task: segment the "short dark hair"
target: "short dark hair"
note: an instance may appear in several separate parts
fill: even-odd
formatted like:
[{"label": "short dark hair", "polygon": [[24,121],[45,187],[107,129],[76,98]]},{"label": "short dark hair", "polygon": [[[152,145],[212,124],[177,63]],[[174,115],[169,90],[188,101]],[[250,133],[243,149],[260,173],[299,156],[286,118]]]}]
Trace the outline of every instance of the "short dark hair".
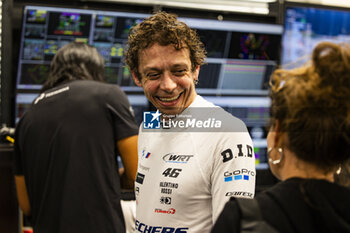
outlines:
[{"label": "short dark hair", "polygon": [[97,49],[91,46],[84,43],[76,42],[72,42],[59,49],[51,62],[49,75],[47,80],[44,84],[41,90],[43,92],[58,85],[74,80],[89,80],[104,81],[104,61]]},{"label": "short dark hair", "polygon": [[132,28],[129,33],[127,48],[125,54],[125,61],[129,68],[139,79],[141,78],[138,70],[139,54],[140,51],[148,48],[157,43],[162,46],[173,45],[175,49],[179,50],[185,47],[189,49],[192,68],[193,72],[196,67],[203,64],[206,57],[206,52],[203,44],[200,40],[195,30],[188,27],[185,23],[178,20],[176,15],[164,12],[157,12],[139,24],[133,27]]}]

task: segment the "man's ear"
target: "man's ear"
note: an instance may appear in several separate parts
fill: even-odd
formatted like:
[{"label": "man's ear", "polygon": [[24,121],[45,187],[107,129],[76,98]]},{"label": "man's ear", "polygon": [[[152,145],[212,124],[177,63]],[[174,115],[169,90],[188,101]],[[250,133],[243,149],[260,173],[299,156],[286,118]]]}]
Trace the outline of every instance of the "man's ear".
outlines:
[{"label": "man's ear", "polygon": [[134,82],[137,86],[142,87],[142,83],[141,82],[138,78],[136,74],[133,72],[131,72],[132,76]]},{"label": "man's ear", "polygon": [[198,66],[196,66],[194,73],[194,80],[197,81],[198,81],[199,74],[200,68],[199,64]]}]

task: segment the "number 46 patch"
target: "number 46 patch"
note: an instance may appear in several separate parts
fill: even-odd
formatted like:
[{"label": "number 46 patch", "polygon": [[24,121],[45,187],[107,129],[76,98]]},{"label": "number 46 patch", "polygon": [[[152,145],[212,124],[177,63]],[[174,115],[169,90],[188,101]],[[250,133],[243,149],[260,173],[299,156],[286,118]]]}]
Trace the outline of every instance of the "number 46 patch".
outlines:
[{"label": "number 46 patch", "polygon": [[[237,154],[235,157],[235,158],[240,157],[252,157],[253,153],[253,149],[250,145],[246,145],[245,149],[244,147],[245,152],[244,150],[245,153],[243,153],[243,146],[242,144],[237,144],[238,153]],[[229,147],[229,149],[224,150],[221,154],[223,158],[223,161],[224,163],[231,160],[234,156],[232,151]]]},{"label": "number 46 patch", "polygon": [[183,169],[173,168],[167,168],[162,174],[166,177],[177,178],[180,173],[182,170]]}]

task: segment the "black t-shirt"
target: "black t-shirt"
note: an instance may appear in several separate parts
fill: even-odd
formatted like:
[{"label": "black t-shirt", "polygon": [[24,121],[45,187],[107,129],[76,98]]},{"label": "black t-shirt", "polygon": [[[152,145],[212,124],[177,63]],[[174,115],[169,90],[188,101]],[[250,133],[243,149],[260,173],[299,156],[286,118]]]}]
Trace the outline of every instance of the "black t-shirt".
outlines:
[{"label": "black t-shirt", "polygon": [[[350,214],[349,210],[350,204],[350,189],[323,180],[309,179],[292,178],[280,183],[256,196],[264,220],[281,233],[331,233],[350,232]],[[240,228],[241,214],[235,199],[231,199],[225,206],[213,228],[212,233],[240,233]]]},{"label": "black t-shirt", "polygon": [[125,232],[123,217],[120,204],[120,181],[116,159],[118,153],[116,144],[118,140],[138,134],[138,129],[130,105],[126,96],[118,86],[94,81],[83,81],[79,80],[51,89],[42,94],[34,101],[32,106],[24,115],[16,128],[15,149],[16,175],[24,175],[30,201],[32,218],[35,233],[71,233],[83,232],[100,233]]}]

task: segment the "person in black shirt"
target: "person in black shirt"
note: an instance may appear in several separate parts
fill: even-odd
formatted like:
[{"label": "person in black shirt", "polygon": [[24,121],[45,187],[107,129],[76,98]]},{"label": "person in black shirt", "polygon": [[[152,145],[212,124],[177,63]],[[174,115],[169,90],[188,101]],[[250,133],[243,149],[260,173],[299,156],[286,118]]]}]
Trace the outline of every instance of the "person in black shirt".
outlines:
[{"label": "person in black shirt", "polygon": [[122,176],[127,183],[134,183],[137,167],[137,136],[138,130],[131,107],[125,94],[117,85],[103,83],[104,67],[104,60],[94,47],[81,43],[73,42],[60,49],[54,57],[50,67],[50,73],[47,81],[43,86],[41,94],[35,99],[31,107],[21,119],[16,128],[15,142],[16,180],[19,204],[25,214],[31,216],[31,220],[35,233],[75,233],[79,232],[90,233],[119,233],[126,232],[120,202],[121,181],[118,171],[117,155],[121,156],[125,172]]}]

